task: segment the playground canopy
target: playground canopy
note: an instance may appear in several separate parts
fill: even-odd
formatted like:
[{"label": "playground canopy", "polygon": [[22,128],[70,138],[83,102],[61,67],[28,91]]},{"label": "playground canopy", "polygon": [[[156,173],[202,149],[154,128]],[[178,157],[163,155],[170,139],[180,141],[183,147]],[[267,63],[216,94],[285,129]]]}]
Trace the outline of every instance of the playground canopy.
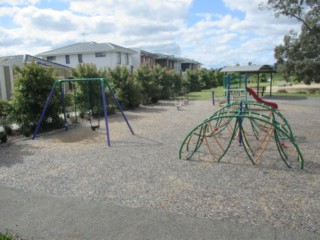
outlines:
[{"label": "playground canopy", "polygon": [[257,89],[259,89],[260,79],[260,72],[261,74],[265,74],[269,73],[270,75],[270,97],[272,94],[272,75],[275,71],[275,70],[272,66],[268,65],[250,65],[246,66],[229,66],[225,67],[220,70],[221,72],[230,73],[234,73],[253,74],[257,74],[258,76],[257,85]]}]

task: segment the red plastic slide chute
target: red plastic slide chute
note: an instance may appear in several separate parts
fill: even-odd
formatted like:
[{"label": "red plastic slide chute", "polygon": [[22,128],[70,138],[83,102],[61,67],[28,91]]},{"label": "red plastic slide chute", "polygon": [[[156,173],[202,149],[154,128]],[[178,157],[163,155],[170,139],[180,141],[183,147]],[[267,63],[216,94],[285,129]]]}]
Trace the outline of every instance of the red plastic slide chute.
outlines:
[{"label": "red plastic slide chute", "polygon": [[271,107],[275,109],[278,109],[278,105],[277,104],[273,102],[269,102],[264,100],[257,95],[253,89],[247,87],[246,89],[249,94],[253,96],[254,99],[258,102],[262,103]]}]

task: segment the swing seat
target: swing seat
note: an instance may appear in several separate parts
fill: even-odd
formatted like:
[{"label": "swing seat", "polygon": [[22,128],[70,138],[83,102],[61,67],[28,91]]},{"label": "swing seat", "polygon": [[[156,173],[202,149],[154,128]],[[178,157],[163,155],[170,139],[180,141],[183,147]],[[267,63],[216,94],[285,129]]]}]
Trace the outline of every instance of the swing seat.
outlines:
[{"label": "swing seat", "polygon": [[91,125],[91,126],[92,131],[96,131],[95,130],[100,128],[100,125]]}]

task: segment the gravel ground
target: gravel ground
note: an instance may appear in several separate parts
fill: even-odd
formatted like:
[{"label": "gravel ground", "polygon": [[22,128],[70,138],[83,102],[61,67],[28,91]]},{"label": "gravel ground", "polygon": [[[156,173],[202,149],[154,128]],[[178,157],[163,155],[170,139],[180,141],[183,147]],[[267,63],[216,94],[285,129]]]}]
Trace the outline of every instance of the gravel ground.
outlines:
[{"label": "gravel ground", "polygon": [[204,161],[197,159],[190,161],[178,160],[178,154],[181,142],[190,130],[204,119],[212,114],[218,108],[212,106],[211,101],[193,101],[178,111],[172,102],[161,102],[155,105],[143,106],[136,110],[125,112],[136,135],[131,134],[120,114],[110,116],[109,123],[112,147],[107,147],[105,130],[102,126],[95,132],[91,131],[88,122],[75,126],[68,131],[57,131],[41,135],[35,140],[20,140],[0,145],[0,184],[35,192],[43,192],[55,195],[105,201],[137,208],[153,208],[168,212],[200,217],[254,224],[264,224],[314,232],[320,235],[320,145],[319,136],[320,114],[319,99],[274,99],[291,125],[305,160],[305,170],[300,170],[298,165],[292,169],[288,169],[272,148],[268,149],[258,165],[253,166],[240,147],[232,149],[220,163],[208,160]]}]

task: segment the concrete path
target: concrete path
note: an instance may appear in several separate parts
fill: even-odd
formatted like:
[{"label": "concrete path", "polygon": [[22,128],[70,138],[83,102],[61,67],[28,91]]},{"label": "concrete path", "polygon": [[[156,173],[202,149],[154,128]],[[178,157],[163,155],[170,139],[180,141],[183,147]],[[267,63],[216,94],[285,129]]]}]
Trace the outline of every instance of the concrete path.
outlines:
[{"label": "concrete path", "polygon": [[4,232],[8,229],[19,235],[24,240],[53,239],[118,239],[132,240],[137,239],[162,239],[166,240],[175,239],[191,240],[200,239],[250,239],[271,240],[269,239],[293,240],[320,239],[320,236],[309,232],[298,232],[293,230],[276,228],[265,226],[247,225],[235,223],[170,214],[150,209],[136,209],[103,202],[92,201],[88,201],[72,198],[64,198],[56,196],[51,196],[26,192],[0,185],[0,232]]}]

